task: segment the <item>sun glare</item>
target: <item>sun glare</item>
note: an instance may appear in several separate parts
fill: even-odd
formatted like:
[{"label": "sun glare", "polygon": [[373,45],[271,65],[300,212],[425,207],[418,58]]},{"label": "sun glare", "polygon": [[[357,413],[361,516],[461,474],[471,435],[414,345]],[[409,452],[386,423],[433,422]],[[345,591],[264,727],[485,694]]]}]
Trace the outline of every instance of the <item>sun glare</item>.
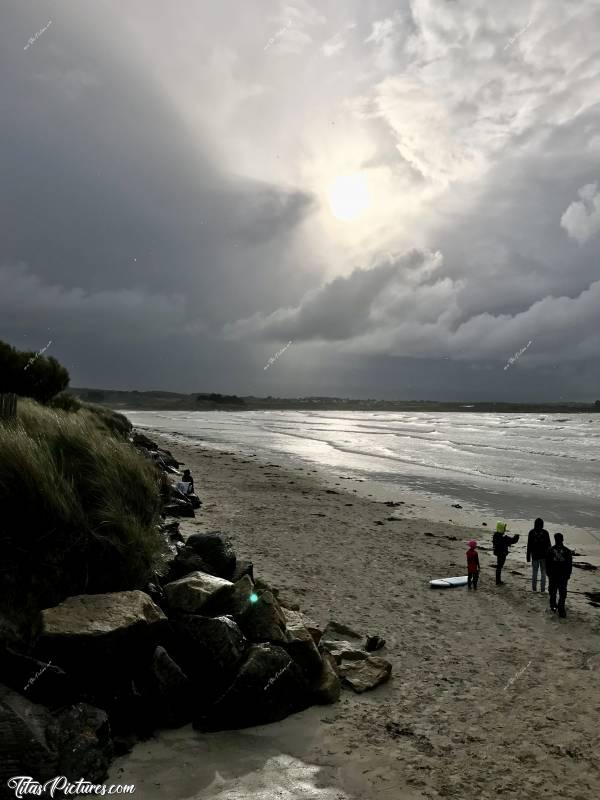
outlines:
[{"label": "sun glare", "polygon": [[361,172],[337,177],[329,188],[328,193],[328,200],[331,211],[337,219],[345,221],[354,220],[371,206],[371,199],[366,177]]}]

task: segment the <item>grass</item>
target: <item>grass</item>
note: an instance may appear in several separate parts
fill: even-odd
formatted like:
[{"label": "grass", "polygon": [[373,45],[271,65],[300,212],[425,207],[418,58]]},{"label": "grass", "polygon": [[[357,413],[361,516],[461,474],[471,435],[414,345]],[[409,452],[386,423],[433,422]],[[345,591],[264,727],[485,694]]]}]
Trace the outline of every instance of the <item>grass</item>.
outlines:
[{"label": "grass", "polygon": [[0,603],[7,610],[33,605],[42,609],[74,594],[113,591],[143,587],[147,582],[160,541],[156,526],[161,506],[162,476],[153,464],[145,460],[123,436],[130,427],[128,420],[103,407],[99,415],[95,408],[84,404],[79,410],[67,411],[41,406],[31,400],[19,398],[17,421],[0,425]]}]

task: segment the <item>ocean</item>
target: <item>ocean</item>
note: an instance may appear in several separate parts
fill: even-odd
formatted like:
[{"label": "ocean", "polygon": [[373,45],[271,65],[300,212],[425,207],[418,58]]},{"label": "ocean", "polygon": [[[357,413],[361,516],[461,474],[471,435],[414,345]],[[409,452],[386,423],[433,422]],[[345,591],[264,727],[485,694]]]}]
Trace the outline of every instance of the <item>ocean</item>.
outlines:
[{"label": "ocean", "polygon": [[324,481],[376,499],[403,500],[407,506],[423,510],[421,517],[481,527],[484,521],[490,531],[496,520],[506,520],[511,530],[526,534],[537,516],[543,517],[550,532],[560,531],[599,554],[600,536],[598,491],[600,484],[600,415],[562,415],[455,413],[412,413],[345,411],[152,412],[124,411],[136,427],[152,429],[168,434],[174,442],[192,442],[290,466],[315,469]]}]

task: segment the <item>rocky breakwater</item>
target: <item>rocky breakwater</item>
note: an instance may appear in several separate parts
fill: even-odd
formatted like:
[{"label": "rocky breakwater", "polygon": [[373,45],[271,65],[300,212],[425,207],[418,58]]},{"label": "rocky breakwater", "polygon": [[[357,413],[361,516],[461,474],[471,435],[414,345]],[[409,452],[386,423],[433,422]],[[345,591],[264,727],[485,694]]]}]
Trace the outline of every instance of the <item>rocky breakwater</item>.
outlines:
[{"label": "rocky breakwater", "polygon": [[112,755],[125,752],[136,740],[164,727],[176,727],[192,722],[198,730],[213,731],[270,723],[314,704],[336,703],[343,685],[360,693],[390,678],[391,664],[367,652],[359,636],[346,627],[330,622],[323,631],[295,607],[289,609],[278,598],[278,591],[254,575],[252,562],[238,560],[226,536],[219,532],[190,535],[184,544],[171,522],[167,536],[178,545],[155,578],[150,594],[139,590],[71,597],[42,613],[42,629],[32,653],[24,654],[5,646],[0,655],[0,751],[0,779],[4,784],[14,775],[30,775],[40,782],[61,774],[70,779],[103,780]]}]

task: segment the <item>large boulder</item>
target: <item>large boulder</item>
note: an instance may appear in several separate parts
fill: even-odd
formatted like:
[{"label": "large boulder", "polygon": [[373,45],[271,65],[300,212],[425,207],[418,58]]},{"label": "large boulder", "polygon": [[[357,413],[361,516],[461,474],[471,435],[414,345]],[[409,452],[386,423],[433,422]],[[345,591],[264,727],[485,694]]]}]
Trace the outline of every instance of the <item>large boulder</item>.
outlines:
[{"label": "large boulder", "polygon": [[105,712],[84,703],[79,703],[59,713],[47,730],[47,738],[58,754],[57,776],[66,776],[71,782],[82,777],[94,784],[102,783],[107,775],[113,752],[110,726]]},{"label": "large boulder", "polygon": [[245,659],[234,680],[212,707],[195,718],[194,726],[202,730],[217,730],[248,727],[277,721],[308,706],[311,700],[310,693],[300,669],[283,648],[270,644],[259,644],[250,647]]},{"label": "large boulder", "polygon": [[15,776],[30,776],[42,783],[59,774],[58,769],[58,754],[53,745],[47,738],[47,730],[52,722],[52,716],[45,707],[32,703],[28,699],[4,686],[0,686],[0,787],[5,788],[9,779]]},{"label": "large boulder", "polygon": [[163,506],[163,515],[167,516],[182,517],[187,517],[191,518],[195,517],[195,513],[191,504],[186,500],[175,498],[171,498],[169,502]]},{"label": "large boulder", "polygon": [[184,615],[172,620],[171,627],[173,634],[173,655],[193,682],[199,695],[210,696],[221,687],[231,681],[243,656],[247,643],[239,627],[231,618],[226,616],[213,618],[199,615]]},{"label": "large boulder", "polygon": [[254,602],[258,602],[258,595],[255,594],[253,583],[249,575],[244,575],[230,587],[229,591],[214,595],[205,605],[203,609],[204,614],[210,616],[215,616],[230,615],[238,619],[242,617],[250,609]]},{"label": "large boulder", "polygon": [[197,510],[202,507],[202,502],[196,493],[191,493],[186,496],[193,508]]},{"label": "large boulder", "polygon": [[188,575],[193,572],[203,572],[207,574],[212,574],[206,569],[206,565],[203,559],[190,548],[183,546],[174,558],[170,562],[168,571],[164,573],[162,581],[163,585],[179,579]]},{"label": "large boulder", "polygon": [[390,678],[392,667],[390,662],[380,657],[368,655],[366,659],[351,661],[342,661],[338,668],[340,673],[343,685],[348,686],[358,693],[372,689],[385,682]]},{"label": "large boulder", "polygon": [[271,592],[267,591],[257,597],[256,602],[250,603],[244,612],[238,618],[239,625],[245,636],[252,642],[271,642],[284,643],[288,641],[288,637],[286,633],[286,622],[284,614],[279,604]]},{"label": "large boulder", "polygon": [[145,449],[147,450],[156,451],[158,447],[158,444],[145,435],[135,430],[132,435],[132,440],[135,445],[139,448]]},{"label": "large boulder", "polygon": [[186,546],[204,561],[205,566],[204,571],[222,578],[229,580],[233,578],[236,566],[236,557],[231,543],[228,538],[218,531],[203,533],[196,533],[189,536],[186,540]]},{"label": "large boulder", "polygon": [[137,590],[122,592],[70,597],[58,606],[43,610],[43,632],[38,645],[38,656],[65,670],[102,707],[101,699],[114,693],[116,687],[129,684],[136,672],[148,663],[162,628],[166,623],[165,615],[146,593]]},{"label": "large boulder", "polygon": [[318,704],[331,704],[338,701],[341,693],[341,682],[337,671],[337,667],[334,657],[327,653],[324,653],[322,659],[322,668],[321,673],[313,688],[312,694],[314,701]]},{"label": "large boulder", "polygon": [[163,647],[158,646],[154,652],[150,668],[150,677],[144,693],[144,701],[149,704],[156,722],[159,726],[172,727],[178,727],[191,721],[192,715],[192,703],[193,691],[190,681],[179,665],[175,662]]},{"label": "large boulder", "polygon": [[321,675],[323,668],[321,656],[312,636],[306,627],[301,613],[282,608],[286,624],[287,636],[287,641],[283,646],[302,670],[307,679],[311,681]]},{"label": "large boulder", "polygon": [[40,784],[63,774],[71,783],[82,777],[97,784],[104,780],[112,755],[112,741],[106,714],[97,708],[81,703],[53,715],[45,707],[32,703],[26,698],[0,685],[0,786],[6,787],[8,780],[16,776],[30,776]]},{"label": "large boulder", "polygon": [[199,571],[194,571],[186,576],[167,584],[163,587],[166,596],[170,611],[180,613],[195,614],[201,612],[206,603],[210,600],[214,605],[230,596],[234,585],[230,581]]}]

